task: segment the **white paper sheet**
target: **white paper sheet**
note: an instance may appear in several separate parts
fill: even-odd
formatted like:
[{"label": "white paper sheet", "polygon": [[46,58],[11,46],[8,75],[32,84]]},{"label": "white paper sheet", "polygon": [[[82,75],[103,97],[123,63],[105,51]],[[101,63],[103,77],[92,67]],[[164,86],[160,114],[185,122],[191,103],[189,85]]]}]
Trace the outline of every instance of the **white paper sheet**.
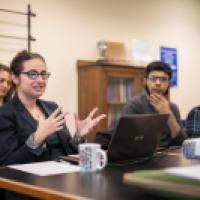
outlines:
[{"label": "white paper sheet", "polygon": [[29,173],[35,174],[41,176],[55,175],[58,174],[75,172],[80,171],[80,167],[79,166],[71,165],[70,163],[64,162],[48,161],[44,161],[46,162],[41,162],[26,164],[22,164],[12,165],[6,166],[8,167],[19,170]]},{"label": "white paper sheet", "polygon": [[193,166],[179,167],[175,167],[167,168],[164,170],[165,172],[171,175],[179,176],[189,178],[200,180],[200,165],[195,165]]}]

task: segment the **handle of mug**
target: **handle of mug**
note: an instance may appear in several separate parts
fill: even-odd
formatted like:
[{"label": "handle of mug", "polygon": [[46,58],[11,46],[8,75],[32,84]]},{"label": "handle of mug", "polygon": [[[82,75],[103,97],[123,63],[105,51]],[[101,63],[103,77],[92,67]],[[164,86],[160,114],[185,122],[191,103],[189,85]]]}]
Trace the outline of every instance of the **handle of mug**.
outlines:
[{"label": "handle of mug", "polygon": [[97,156],[98,160],[97,165],[97,169],[100,170],[104,168],[106,166],[107,162],[107,156],[106,152],[100,149],[98,149],[97,152]]}]

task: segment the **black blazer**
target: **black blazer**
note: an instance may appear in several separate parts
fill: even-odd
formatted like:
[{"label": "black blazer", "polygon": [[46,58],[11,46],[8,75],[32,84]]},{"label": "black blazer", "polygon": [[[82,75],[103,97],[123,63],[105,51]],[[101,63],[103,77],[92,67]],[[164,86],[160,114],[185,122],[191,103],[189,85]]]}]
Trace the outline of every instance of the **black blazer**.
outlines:
[{"label": "black blazer", "polygon": [[[26,144],[26,140],[28,139],[29,135],[35,132],[37,128],[37,122],[31,115],[17,96],[14,96],[13,99],[0,108],[0,165],[18,164],[48,160],[50,160],[50,155],[47,147],[40,147],[36,150],[29,148]],[[71,136],[66,126],[61,131],[57,132],[61,143],[66,154],[70,154],[77,153],[77,146]],[[41,100],[37,100],[37,103],[44,112],[47,117],[58,107],[56,103]]]}]

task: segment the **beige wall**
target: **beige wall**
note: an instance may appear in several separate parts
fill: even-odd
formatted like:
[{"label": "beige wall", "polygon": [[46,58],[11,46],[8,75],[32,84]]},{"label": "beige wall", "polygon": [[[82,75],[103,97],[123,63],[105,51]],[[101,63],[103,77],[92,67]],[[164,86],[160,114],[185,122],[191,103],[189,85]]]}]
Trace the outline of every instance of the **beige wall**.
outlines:
[{"label": "beige wall", "polygon": [[[151,53],[154,59],[159,59],[159,48],[161,45],[178,48],[179,80],[178,87],[171,90],[171,99],[179,105],[183,118],[193,106],[200,104],[200,92],[197,88],[200,82],[199,76],[200,72],[199,64],[200,60],[199,52],[200,36],[200,26],[199,22],[200,16],[200,1],[196,0],[99,0],[28,0],[0,0],[0,8],[11,9],[22,11],[26,9],[27,3],[31,3],[32,9],[38,16],[32,20],[33,28],[33,35],[37,40],[32,46],[32,50],[40,53],[46,58],[49,69],[52,73],[46,93],[44,98],[54,100],[64,107],[64,108],[70,115],[68,122],[70,129],[74,132],[74,122],[72,116],[73,111],[77,111],[77,75],[75,63],[77,59],[97,59],[98,55],[96,47],[96,43],[101,39],[124,42],[128,47],[133,39],[145,40],[150,43]],[[0,13],[0,34],[3,33],[19,35],[26,35],[24,23],[26,19],[9,14]],[[8,64],[10,60],[17,51],[26,47],[26,43],[22,42],[4,39],[0,39],[0,61]]]}]

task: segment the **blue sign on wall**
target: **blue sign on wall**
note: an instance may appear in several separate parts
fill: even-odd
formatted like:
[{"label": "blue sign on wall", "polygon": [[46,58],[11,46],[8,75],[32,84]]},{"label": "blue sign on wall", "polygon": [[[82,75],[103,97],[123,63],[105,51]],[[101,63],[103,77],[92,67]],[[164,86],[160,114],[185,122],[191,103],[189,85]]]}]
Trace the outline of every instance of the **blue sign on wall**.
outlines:
[{"label": "blue sign on wall", "polygon": [[172,80],[171,81],[171,85],[172,87],[177,86],[177,80],[178,72],[177,55],[177,50],[176,48],[160,47],[160,60],[170,65],[173,72]]}]

